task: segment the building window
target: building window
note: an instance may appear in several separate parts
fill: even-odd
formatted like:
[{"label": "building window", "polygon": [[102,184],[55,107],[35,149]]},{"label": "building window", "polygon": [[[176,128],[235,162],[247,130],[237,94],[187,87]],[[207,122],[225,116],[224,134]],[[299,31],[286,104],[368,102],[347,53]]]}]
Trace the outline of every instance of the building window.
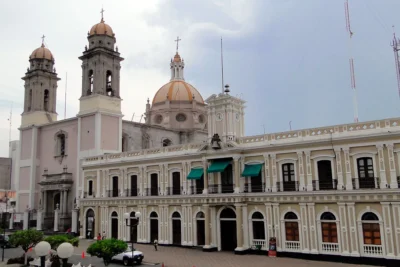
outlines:
[{"label": "building window", "polygon": [[358,181],[358,187],[361,188],[375,188],[375,181],[374,174],[373,159],[370,157],[364,157],[362,158],[358,158],[357,161]]},{"label": "building window", "polygon": [[159,114],[155,116],[155,120],[154,118],[156,124],[161,124],[163,120],[163,116]]},{"label": "building window", "polygon": [[366,212],[362,217],[362,222],[363,240],[365,245],[381,245],[381,239],[380,226],[378,217],[374,213],[370,212]]},{"label": "building window", "polygon": [[283,164],[282,167],[283,181],[286,182],[290,182],[295,181],[294,164],[292,163],[286,163],[288,164]]},{"label": "building window", "polygon": [[93,70],[89,70],[88,77],[89,84],[87,92],[87,95],[91,95],[93,93],[94,83],[93,85],[94,79],[94,74]]},{"label": "building window", "polygon": [[44,98],[43,102],[44,100],[43,106],[44,104],[44,110],[47,111],[48,111],[49,103],[49,90],[46,89],[44,92]]},{"label": "building window", "polygon": [[285,222],[285,231],[286,241],[299,241],[299,233],[298,218],[296,214],[292,212],[287,212],[289,213],[286,213],[284,218]]},{"label": "building window", "polygon": [[164,140],[163,138],[162,145],[164,147],[171,146],[172,144],[171,140],[167,138],[165,138]]},{"label": "building window", "polygon": [[186,121],[186,115],[182,113],[180,113],[176,115],[176,119],[178,122],[182,122]]},{"label": "building window", "polygon": [[91,196],[93,195],[93,180],[89,180],[88,183],[88,195]]},{"label": "building window", "polygon": [[129,142],[128,144],[129,137],[128,135],[124,133],[122,136],[121,148],[122,152],[126,152],[130,150],[128,148],[129,146]]},{"label": "building window", "polygon": [[56,137],[56,145],[57,149],[56,150],[56,156],[60,156],[62,157],[66,155],[66,134],[62,133],[58,133]]},{"label": "building window", "polygon": [[30,111],[31,111],[32,103],[32,89],[30,89],[29,92],[28,105],[27,110]]},{"label": "building window", "polygon": [[253,239],[256,240],[265,240],[265,235],[264,216],[259,212],[254,212],[252,216]]},{"label": "building window", "polygon": [[330,212],[326,212],[321,215],[321,224],[322,238],[322,242],[327,243],[338,243],[338,239],[337,230],[336,220],[335,216],[331,213]]},{"label": "building window", "polygon": [[114,96],[114,92],[112,88],[112,72],[108,70],[106,73],[106,94],[109,96]]}]

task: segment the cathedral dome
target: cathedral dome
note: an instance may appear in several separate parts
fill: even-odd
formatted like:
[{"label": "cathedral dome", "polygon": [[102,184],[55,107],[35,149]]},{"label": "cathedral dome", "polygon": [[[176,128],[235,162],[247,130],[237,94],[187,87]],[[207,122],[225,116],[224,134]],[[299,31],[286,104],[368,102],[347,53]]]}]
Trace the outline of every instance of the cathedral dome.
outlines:
[{"label": "cathedral dome", "polygon": [[30,56],[30,59],[46,59],[52,61],[54,61],[54,58],[50,50],[45,47],[43,43],[40,47],[34,50]]},{"label": "cathedral dome", "polygon": [[172,101],[192,101],[194,100],[199,103],[204,104],[204,101],[198,90],[188,83],[182,80],[173,80],[168,83],[164,85],[158,90],[153,99],[152,104],[163,103],[167,100]]},{"label": "cathedral dome", "polygon": [[100,23],[95,24],[91,29],[89,33],[90,36],[97,35],[107,35],[113,37],[114,37],[114,34],[112,29],[109,25],[105,23],[103,19],[102,19]]}]

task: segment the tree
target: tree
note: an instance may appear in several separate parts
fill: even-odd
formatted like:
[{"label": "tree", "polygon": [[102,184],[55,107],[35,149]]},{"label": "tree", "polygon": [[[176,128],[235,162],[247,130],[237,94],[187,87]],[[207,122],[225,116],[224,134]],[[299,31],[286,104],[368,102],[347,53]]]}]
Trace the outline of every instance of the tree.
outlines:
[{"label": "tree", "polygon": [[27,263],[27,255],[26,253],[38,243],[43,240],[43,233],[34,229],[27,229],[29,230],[25,230],[17,231],[9,237],[10,238],[9,242],[15,246],[21,246],[24,252],[25,258],[25,266]]},{"label": "tree", "polygon": [[47,242],[51,245],[52,250],[57,250],[58,246],[61,244],[66,242],[71,244],[75,247],[78,247],[79,245],[79,238],[70,236],[71,235],[60,234],[62,235],[55,235],[49,236],[43,240]]},{"label": "tree", "polygon": [[103,259],[104,265],[106,266],[110,263],[112,258],[117,255],[126,251],[128,246],[127,245],[124,241],[116,239],[104,239],[91,244],[87,249],[87,253],[91,255],[92,256],[96,256]]}]

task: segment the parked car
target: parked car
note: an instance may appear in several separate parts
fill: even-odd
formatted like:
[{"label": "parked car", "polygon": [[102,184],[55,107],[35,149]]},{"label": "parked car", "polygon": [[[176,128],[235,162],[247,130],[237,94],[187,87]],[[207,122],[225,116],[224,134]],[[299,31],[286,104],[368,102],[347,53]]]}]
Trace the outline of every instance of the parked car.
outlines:
[{"label": "parked car", "polygon": [[144,254],[140,251],[137,250],[133,248],[133,260],[132,257],[132,246],[130,245],[128,245],[128,247],[126,251],[117,255],[112,258],[113,261],[118,261],[122,262],[124,266],[128,266],[132,264],[132,259],[135,264],[141,264],[142,261],[144,257]]},{"label": "parked car", "polygon": [[8,235],[1,234],[0,237],[0,244],[1,248],[13,248],[16,246],[14,246],[9,242],[10,236]]}]

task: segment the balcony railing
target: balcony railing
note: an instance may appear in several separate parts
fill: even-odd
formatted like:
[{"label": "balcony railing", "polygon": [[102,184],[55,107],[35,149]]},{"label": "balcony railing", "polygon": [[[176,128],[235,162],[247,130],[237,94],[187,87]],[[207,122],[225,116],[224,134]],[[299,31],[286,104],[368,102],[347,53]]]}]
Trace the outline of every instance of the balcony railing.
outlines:
[{"label": "balcony railing", "polygon": [[134,196],[138,196],[138,190],[137,188],[134,188],[130,189],[126,189],[125,192],[125,196],[129,196],[127,197],[132,196],[130,197]]},{"label": "balcony railing", "polygon": [[111,190],[107,190],[106,194],[108,198],[109,197],[119,197],[119,193],[118,189],[115,189]]},{"label": "balcony railing", "polygon": [[203,189],[202,187],[190,186],[190,194],[201,194],[203,193]]},{"label": "balcony railing", "polygon": [[300,251],[300,242],[298,241],[285,241],[285,249],[288,251]]},{"label": "balcony railing", "polygon": [[372,177],[368,178],[354,178],[352,179],[353,189],[378,189],[380,188],[379,181],[379,177]]},{"label": "balcony railing", "polygon": [[364,251],[364,255],[375,256],[379,256],[383,255],[383,250],[382,245],[364,245],[363,247]]},{"label": "balcony railing", "polygon": [[169,195],[181,195],[182,189],[182,187],[167,187],[166,190],[166,194]]},{"label": "balcony railing", "polygon": [[267,243],[266,240],[260,239],[253,239],[252,244],[252,249],[254,249],[267,250],[266,243]]},{"label": "balcony railing", "polygon": [[260,193],[265,191],[265,183],[261,183],[263,184],[245,184],[244,187],[244,193]]},{"label": "balcony railing", "polygon": [[337,243],[329,243],[323,242],[322,245],[322,252],[331,253],[338,253],[339,251],[339,244]]},{"label": "balcony railing", "polygon": [[312,182],[313,188],[314,191],[325,190],[336,190],[337,188],[338,181],[335,179],[334,179],[330,181],[317,180],[313,180]]},{"label": "balcony railing", "polygon": [[159,194],[159,188],[157,187],[152,187],[150,188],[146,188],[144,189],[146,197],[147,196],[158,196]]},{"label": "balcony railing", "polygon": [[233,185],[229,185],[213,184],[214,185],[209,185],[208,191],[212,194],[213,193],[233,193],[234,191],[234,189]]},{"label": "balcony railing", "polygon": [[288,181],[284,182],[277,182],[277,188],[278,192],[285,191],[299,191],[299,182],[297,181]]}]

